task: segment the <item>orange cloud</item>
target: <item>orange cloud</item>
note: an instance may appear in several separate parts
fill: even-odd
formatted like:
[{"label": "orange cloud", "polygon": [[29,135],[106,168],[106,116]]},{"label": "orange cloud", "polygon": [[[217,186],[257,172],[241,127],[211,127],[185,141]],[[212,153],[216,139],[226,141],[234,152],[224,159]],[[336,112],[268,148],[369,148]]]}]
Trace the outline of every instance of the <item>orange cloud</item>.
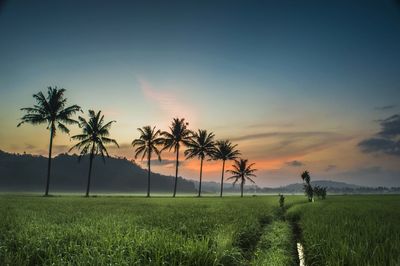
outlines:
[{"label": "orange cloud", "polygon": [[170,89],[162,88],[162,91],[154,88],[149,82],[141,78],[137,78],[142,92],[146,99],[152,103],[156,104],[161,111],[163,116],[171,120],[174,117],[183,117],[187,119],[191,122],[195,121],[196,117],[194,113],[193,106],[190,106],[175,93]]}]

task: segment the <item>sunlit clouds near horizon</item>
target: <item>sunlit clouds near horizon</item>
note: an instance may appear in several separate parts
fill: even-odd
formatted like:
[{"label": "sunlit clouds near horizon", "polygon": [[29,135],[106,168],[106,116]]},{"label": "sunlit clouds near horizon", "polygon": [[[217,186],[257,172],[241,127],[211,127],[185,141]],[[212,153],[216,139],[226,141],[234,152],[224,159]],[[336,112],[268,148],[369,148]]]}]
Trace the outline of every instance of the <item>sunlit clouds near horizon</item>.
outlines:
[{"label": "sunlit clouds near horizon", "polygon": [[[186,118],[191,130],[206,129],[215,133],[217,139],[228,139],[238,145],[243,157],[255,163],[258,170],[255,180],[259,186],[278,186],[301,181],[300,172],[310,170],[313,180],[331,180],[370,186],[400,186],[400,86],[400,10],[393,5],[393,1],[380,1],[337,1],[329,3],[313,1],[295,3],[287,1],[160,1],[150,2],[128,1],[57,1],[40,1],[30,2],[6,1],[0,9],[0,33],[4,41],[0,41],[0,123],[0,149],[9,152],[47,155],[49,135],[46,126],[16,126],[22,114],[19,108],[33,106],[33,94],[52,86],[65,87],[68,104],[79,104],[87,114],[88,109],[101,110],[107,121],[116,120],[110,131],[121,147],[108,149],[112,155],[135,159],[131,141],[139,136],[137,128],[149,125],[166,131],[175,117]],[[162,153],[163,162],[154,162],[153,171],[174,176],[174,154],[166,151]],[[197,181],[199,173],[199,160],[184,160],[183,152],[180,175]],[[204,161],[204,177],[206,181],[219,181],[222,162]],[[54,154],[66,153],[73,144],[67,134],[58,134],[54,141]],[[71,136],[79,132],[77,126],[71,126]],[[136,163],[146,165],[138,159]]]}]

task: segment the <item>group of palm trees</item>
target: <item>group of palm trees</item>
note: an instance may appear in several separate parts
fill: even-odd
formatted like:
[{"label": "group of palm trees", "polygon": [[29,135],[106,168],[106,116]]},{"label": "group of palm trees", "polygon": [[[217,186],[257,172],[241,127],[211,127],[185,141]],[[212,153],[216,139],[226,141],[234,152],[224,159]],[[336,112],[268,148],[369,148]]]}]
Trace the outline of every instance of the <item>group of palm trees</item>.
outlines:
[{"label": "group of palm trees", "polygon": [[[168,131],[162,131],[150,126],[139,127],[140,136],[131,143],[135,150],[135,158],[141,156],[142,161],[146,156],[148,169],[147,197],[150,197],[151,173],[151,161],[154,153],[161,162],[161,153],[166,150],[174,152],[176,156],[175,178],[173,196],[176,196],[177,187],[180,149],[187,148],[184,152],[186,159],[197,157],[200,161],[200,170],[198,196],[201,196],[203,165],[205,159],[222,161],[221,187],[220,194],[222,198],[223,192],[224,172],[232,174],[227,180],[234,180],[233,185],[240,181],[241,193],[243,198],[243,190],[246,179],[254,183],[255,172],[254,163],[249,164],[248,160],[239,158],[240,152],[229,140],[215,140],[214,133],[199,129],[197,132],[188,129],[188,124],[184,118],[174,118]],[[89,168],[86,192],[85,197],[89,196],[93,160],[96,155],[100,155],[105,161],[105,156],[110,157],[105,146],[112,143],[119,148],[117,141],[109,137],[111,125],[116,121],[105,122],[101,111],[96,112],[92,110],[88,111],[89,120],[79,116],[77,121],[72,118],[75,114],[83,111],[79,105],[66,106],[65,89],[54,87],[48,87],[47,96],[40,92],[33,95],[37,103],[32,107],[20,109],[25,112],[18,125],[29,123],[34,125],[45,124],[50,131],[50,139],[45,196],[49,195],[50,174],[53,140],[57,132],[69,133],[68,125],[77,124],[81,129],[81,134],[71,136],[72,140],[78,141],[69,151],[76,149],[80,150],[79,160],[84,155],[89,154]],[[231,170],[225,170],[225,163],[230,160],[235,160]]]}]

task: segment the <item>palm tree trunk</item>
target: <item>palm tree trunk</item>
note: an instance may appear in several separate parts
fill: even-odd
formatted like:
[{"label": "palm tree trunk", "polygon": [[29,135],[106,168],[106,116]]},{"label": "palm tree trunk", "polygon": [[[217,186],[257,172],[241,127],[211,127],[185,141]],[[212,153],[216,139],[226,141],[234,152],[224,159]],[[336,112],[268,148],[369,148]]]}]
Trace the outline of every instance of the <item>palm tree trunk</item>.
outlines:
[{"label": "palm tree trunk", "polygon": [[242,179],[241,186],[241,197],[243,197],[243,192],[244,182]]},{"label": "palm tree trunk", "polygon": [[49,191],[50,175],[51,166],[52,152],[52,147],[54,135],[54,126],[52,123],[50,130],[50,137],[49,152],[48,159],[47,176],[46,183],[45,196],[48,196]]},{"label": "palm tree trunk", "polygon": [[150,182],[151,168],[150,164],[151,154],[149,150],[148,155],[148,182],[147,193],[147,197],[150,197]]},{"label": "palm tree trunk", "polygon": [[176,170],[175,181],[174,188],[173,197],[175,197],[176,196],[177,186],[178,173],[179,161],[179,146],[178,144],[176,151]]},{"label": "palm tree trunk", "polygon": [[223,160],[222,172],[221,179],[221,186],[220,193],[220,197],[222,197],[223,193],[223,186],[224,176],[225,160]]},{"label": "palm tree trunk", "polygon": [[91,178],[92,164],[94,156],[94,146],[93,144],[92,149],[90,156],[90,162],[89,167],[88,180],[87,184],[86,193],[85,197],[89,197],[89,192],[90,188]]},{"label": "palm tree trunk", "polygon": [[203,162],[203,158],[201,158],[200,173],[200,179],[199,186],[198,197],[201,197],[201,193],[202,177],[202,172]]}]

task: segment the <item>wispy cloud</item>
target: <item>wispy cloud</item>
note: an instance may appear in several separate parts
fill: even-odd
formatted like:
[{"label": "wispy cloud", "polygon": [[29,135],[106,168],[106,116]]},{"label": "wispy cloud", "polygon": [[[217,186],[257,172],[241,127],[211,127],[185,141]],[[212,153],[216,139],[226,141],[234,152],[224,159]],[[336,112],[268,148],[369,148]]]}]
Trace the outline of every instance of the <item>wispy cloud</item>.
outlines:
[{"label": "wispy cloud", "polygon": [[398,106],[396,105],[387,105],[383,106],[378,106],[373,109],[381,111],[391,110],[395,108],[396,107]]},{"label": "wispy cloud", "polygon": [[264,122],[266,123],[261,123],[251,124],[246,127],[251,128],[269,128],[273,127],[278,128],[290,128],[296,125],[293,123],[284,123],[270,122],[272,123]]},{"label": "wispy cloud", "polygon": [[142,92],[145,98],[149,101],[157,106],[163,114],[169,117],[183,117],[192,121],[195,119],[194,113],[193,106],[188,106],[188,104],[183,101],[177,94],[170,90],[163,88],[162,90],[154,88],[148,81],[142,78],[138,78],[139,85]]},{"label": "wispy cloud", "polygon": [[299,167],[304,165],[304,163],[300,161],[296,160],[291,161],[284,163],[289,166],[295,167]]},{"label": "wispy cloud", "polygon": [[381,131],[374,136],[370,138],[364,140],[358,143],[358,147],[360,148],[362,152],[366,153],[385,154],[389,155],[400,156],[400,114],[396,114],[384,119],[379,121],[381,127]]},{"label": "wispy cloud", "polygon": [[335,165],[331,165],[333,164],[329,165],[325,168],[326,173],[327,172],[331,171],[337,168],[337,166]]},{"label": "wispy cloud", "polygon": [[280,167],[286,162],[297,161],[301,160],[303,157],[326,149],[334,148],[343,143],[351,141],[356,137],[352,135],[346,135],[333,132],[274,132],[272,133],[264,133],[241,136],[236,138],[239,144],[239,148],[247,154],[251,158],[260,162],[265,169]]},{"label": "wispy cloud", "polygon": [[337,133],[331,132],[315,131],[311,131],[309,132],[267,132],[252,134],[239,136],[237,137],[231,138],[232,141],[241,141],[258,139],[274,137],[295,138],[319,137],[332,137],[340,135]]}]

